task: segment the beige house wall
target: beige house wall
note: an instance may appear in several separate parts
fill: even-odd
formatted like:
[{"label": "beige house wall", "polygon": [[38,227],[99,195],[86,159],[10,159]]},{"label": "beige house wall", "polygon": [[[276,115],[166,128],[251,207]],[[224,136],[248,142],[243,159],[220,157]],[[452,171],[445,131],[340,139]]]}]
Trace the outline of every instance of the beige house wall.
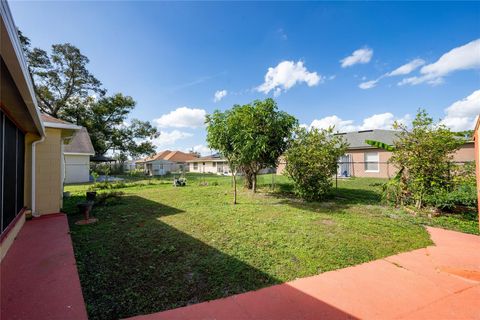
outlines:
[{"label": "beige house wall", "polygon": [[62,164],[62,130],[53,128],[45,128],[46,137],[44,141],[36,145],[36,188],[35,192],[36,206],[36,213],[41,215],[60,212],[62,205],[62,199],[61,194],[63,190],[62,176],[61,172]]},{"label": "beige house wall", "polygon": [[[350,167],[350,176],[358,177],[392,178],[397,172],[396,167],[388,162],[393,153],[380,149],[370,148],[366,149],[348,150],[347,155],[351,156],[352,165]],[[475,157],[475,150],[474,143],[466,143],[458,150],[453,155],[453,161],[458,162],[463,162],[474,161]],[[368,172],[365,168],[365,152],[378,152],[379,159],[378,172]],[[281,157],[277,170],[277,174],[283,174],[285,167],[285,160]]]},{"label": "beige house wall", "polygon": [[32,206],[31,200],[32,190],[32,142],[40,140],[39,136],[29,133],[27,133],[25,137],[25,172],[24,177],[25,175],[24,186],[24,203],[26,207],[31,208]]},{"label": "beige house wall", "polygon": [[460,162],[465,162],[474,161],[475,159],[475,146],[473,142],[472,143],[468,143],[463,145],[460,149],[455,152],[453,156],[453,161]]},{"label": "beige house wall", "polygon": [[[395,175],[397,169],[393,165],[388,163],[392,153],[381,149],[374,149],[369,149],[349,150],[347,154],[351,155],[353,163],[351,167],[351,175],[356,177],[389,178]],[[370,172],[365,169],[365,153],[369,152],[377,152],[379,157],[378,172]]]},{"label": "beige house wall", "polygon": [[[189,172],[196,173],[206,173],[223,174],[224,172],[229,173],[230,173],[230,169],[227,163],[228,162],[218,161],[201,161],[201,160],[197,162],[189,162]],[[195,170],[195,163],[197,163],[197,167]]]}]

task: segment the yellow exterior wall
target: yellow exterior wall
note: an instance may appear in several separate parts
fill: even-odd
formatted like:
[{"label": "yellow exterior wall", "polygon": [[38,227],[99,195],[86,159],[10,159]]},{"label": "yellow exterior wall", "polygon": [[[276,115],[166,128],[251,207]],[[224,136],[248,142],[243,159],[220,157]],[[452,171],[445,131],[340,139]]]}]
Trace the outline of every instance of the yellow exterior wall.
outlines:
[{"label": "yellow exterior wall", "polygon": [[63,190],[63,184],[61,180],[62,140],[62,129],[49,128],[45,128],[45,140],[36,145],[36,188],[35,193],[36,205],[35,210],[37,214],[59,213],[62,206],[62,199],[61,194]]},{"label": "yellow exterior wall", "polygon": [[32,179],[32,143],[35,141],[40,140],[40,136],[29,133],[25,134],[25,159],[24,164],[25,162],[24,181],[24,205],[29,208],[33,207],[32,206],[31,201]]}]

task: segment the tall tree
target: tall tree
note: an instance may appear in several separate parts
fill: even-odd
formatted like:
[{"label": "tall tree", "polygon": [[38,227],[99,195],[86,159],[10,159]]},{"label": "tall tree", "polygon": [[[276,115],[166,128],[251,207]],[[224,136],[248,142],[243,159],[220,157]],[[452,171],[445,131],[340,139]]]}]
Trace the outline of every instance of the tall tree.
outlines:
[{"label": "tall tree", "polygon": [[31,48],[30,40],[19,31],[19,37],[27,58],[29,71],[32,77],[39,107],[41,111],[55,117],[59,117],[59,115],[67,105],[70,99],[80,97],[84,98],[91,94],[95,93],[103,95],[106,91],[101,88],[101,82],[90,73],[86,66],[89,62],[88,58],[82,54],[78,48],[69,43],[59,44],[52,45],[50,54],[43,50],[38,48]]},{"label": "tall tree", "polygon": [[119,159],[124,159],[128,156],[136,157],[152,153],[156,150],[151,140],[159,136],[157,129],[148,122],[134,119],[128,125],[126,121],[129,114],[135,107],[135,102],[132,97],[126,96],[119,93],[107,97],[105,89],[101,88],[101,82],[94,77],[86,67],[90,60],[81,53],[79,49],[69,43],[52,45],[51,55],[39,48],[31,48],[30,40],[19,31],[19,37],[24,51],[27,57],[29,71],[32,77],[37,98],[41,111],[61,119],[86,127],[97,155],[104,155],[108,150],[113,150],[119,153]]},{"label": "tall tree", "polygon": [[116,151],[120,153],[120,159],[125,159],[126,155],[134,158],[142,155],[154,153],[155,149],[152,140],[159,135],[157,129],[148,122],[134,119],[128,125],[127,120],[128,115],[135,106],[135,102],[132,97],[123,95],[119,93],[112,96],[107,96],[97,99],[90,97],[86,99],[72,99],[62,113],[62,118],[66,120],[77,124],[86,128],[90,135],[96,154],[103,155],[110,150]]}]

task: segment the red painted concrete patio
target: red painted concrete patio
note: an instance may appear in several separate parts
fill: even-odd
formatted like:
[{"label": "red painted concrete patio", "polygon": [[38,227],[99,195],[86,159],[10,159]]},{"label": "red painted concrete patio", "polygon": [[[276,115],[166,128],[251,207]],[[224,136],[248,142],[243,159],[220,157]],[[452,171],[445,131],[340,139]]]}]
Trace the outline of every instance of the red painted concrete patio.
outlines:
[{"label": "red painted concrete patio", "polygon": [[243,319],[408,319],[480,319],[480,237],[456,232],[433,228],[427,229],[436,245],[389,257],[360,265],[305,278],[247,293],[158,313],[130,318],[135,320],[186,319],[226,319],[230,320]]},{"label": "red painted concrete patio", "polygon": [[[358,319],[480,319],[480,237],[434,228],[427,228],[435,245],[356,266],[309,277],[247,293],[167,311],[133,318],[138,320],[179,319]],[[75,262],[66,216],[60,214],[27,221],[1,265],[1,319],[87,319],[86,312]]]},{"label": "red painted concrete patio", "polygon": [[10,320],[19,319],[25,320],[32,319],[66,320],[71,319],[87,319],[87,315],[81,289],[66,216],[62,214],[54,214],[27,221],[0,265],[1,287],[1,306],[0,319]]}]

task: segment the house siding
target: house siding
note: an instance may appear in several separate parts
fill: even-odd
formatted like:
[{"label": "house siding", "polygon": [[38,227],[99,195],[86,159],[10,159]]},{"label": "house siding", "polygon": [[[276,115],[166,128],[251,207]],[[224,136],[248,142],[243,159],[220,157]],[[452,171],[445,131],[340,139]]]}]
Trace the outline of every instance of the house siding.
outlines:
[{"label": "house siding", "polygon": [[164,175],[173,172],[181,171],[183,169],[188,169],[188,164],[181,162],[174,162],[166,160],[154,160],[145,163],[145,167],[144,168],[147,173],[147,174],[156,176],[157,175]]},{"label": "house siding", "polygon": [[201,161],[196,162],[198,164],[197,169],[195,169],[194,164],[195,162],[189,162],[189,171],[195,173],[212,173],[217,174],[230,173],[230,169],[227,163],[228,162],[216,161],[203,161],[199,160]]},{"label": "house siding", "polygon": [[36,206],[36,213],[41,215],[60,212],[62,205],[62,199],[61,195],[63,188],[61,168],[62,152],[62,144],[61,129],[47,128],[45,129],[46,137],[44,141],[36,145],[36,188],[35,192]]},{"label": "house siding", "polygon": [[[359,177],[391,178],[397,173],[398,169],[393,164],[389,163],[392,153],[378,148],[370,148],[364,149],[348,150],[346,154],[351,156],[349,170],[350,176]],[[453,155],[452,161],[459,163],[470,162],[475,160],[475,148],[473,143],[466,143],[457,150]],[[365,169],[365,154],[369,152],[378,152],[379,163],[378,165],[379,169],[378,172],[370,172]],[[285,166],[286,164],[284,158],[281,158],[277,170],[277,174],[284,174]]]},{"label": "house siding", "polygon": [[458,162],[468,162],[475,161],[475,146],[473,142],[472,143],[468,143],[464,144],[461,148],[454,153],[453,157],[453,161]]},{"label": "house siding", "polygon": [[[350,150],[346,153],[351,155],[352,164],[351,167],[351,176],[360,177],[390,178],[398,171],[392,164],[388,163],[392,153],[381,149],[373,148],[368,149]],[[379,161],[378,168],[379,168],[378,172],[370,172],[365,169],[365,153],[369,152],[378,152],[378,157]]]},{"label": "house siding", "polygon": [[89,182],[90,160],[90,155],[80,155],[64,154],[65,166],[65,183],[78,183]]}]

